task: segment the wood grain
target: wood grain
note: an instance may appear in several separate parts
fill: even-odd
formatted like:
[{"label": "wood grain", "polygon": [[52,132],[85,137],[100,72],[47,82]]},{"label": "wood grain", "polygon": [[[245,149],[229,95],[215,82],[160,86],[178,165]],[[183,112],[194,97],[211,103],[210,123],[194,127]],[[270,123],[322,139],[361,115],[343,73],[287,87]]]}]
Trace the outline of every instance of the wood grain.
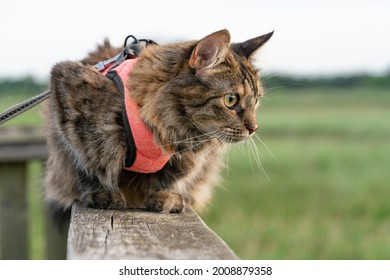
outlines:
[{"label": "wood grain", "polygon": [[84,208],[77,204],[72,207],[72,215],[68,238],[67,259],[74,259],[237,259],[237,257],[227,245],[213,232],[207,227],[197,214],[190,210],[180,214],[163,214],[132,210],[105,210]]}]

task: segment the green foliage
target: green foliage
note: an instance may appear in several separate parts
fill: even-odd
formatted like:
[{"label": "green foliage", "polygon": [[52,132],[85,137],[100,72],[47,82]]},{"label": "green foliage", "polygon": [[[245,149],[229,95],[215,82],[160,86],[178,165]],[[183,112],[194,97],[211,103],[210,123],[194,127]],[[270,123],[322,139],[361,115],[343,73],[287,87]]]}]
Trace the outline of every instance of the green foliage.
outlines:
[{"label": "green foliage", "polygon": [[[46,84],[37,82],[31,77],[27,77],[22,79],[6,79],[0,80],[0,113],[17,104],[33,96],[46,90],[48,86]],[[34,107],[26,112],[3,124],[2,126],[27,125],[42,125],[42,120],[40,112],[42,108],[42,105],[37,105],[39,106]]]},{"label": "green foliage", "polygon": [[44,220],[44,216],[43,202],[41,182],[43,172],[43,168],[42,163],[37,161],[33,161],[28,164],[28,177],[27,194],[28,198],[27,202],[29,211],[28,210],[29,230],[29,240],[28,238],[29,246],[29,251],[30,259],[45,259],[45,241]]},{"label": "green foliage", "polygon": [[357,88],[361,87],[384,88],[390,88],[390,72],[387,73],[382,75],[359,74],[340,76],[335,76],[315,77],[311,78],[303,77],[297,77],[285,75],[280,75],[276,74],[270,75],[265,75],[263,78],[265,87],[268,88],[281,88],[279,87],[288,88],[314,88],[312,87],[321,88]]},{"label": "green foliage", "polygon": [[4,98],[8,96],[32,96],[41,92],[47,88],[47,84],[38,82],[31,77],[24,77],[26,78],[14,79],[0,79],[0,98]]}]

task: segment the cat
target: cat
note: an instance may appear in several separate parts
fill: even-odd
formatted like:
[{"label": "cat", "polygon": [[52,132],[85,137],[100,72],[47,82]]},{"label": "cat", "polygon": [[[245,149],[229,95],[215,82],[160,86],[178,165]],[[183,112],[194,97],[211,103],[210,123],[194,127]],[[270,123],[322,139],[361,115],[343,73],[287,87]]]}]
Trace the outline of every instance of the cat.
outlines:
[{"label": "cat", "polygon": [[139,108],[139,114],[144,124],[151,133],[156,144],[169,159],[162,169],[153,173],[141,173],[125,170],[126,155],[129,149],[126,139],[120,93],[114,83],[95,69],[94,65],[100,61],[108,59],[118,54],[122,50],[112,46],[107,40],[81,61],[67,61],[58,63],[52,68],[50,85],[51,95],[45,110],[46,130],[49,154],[44,181],[45,200],[54,211],[66,211],[75,201],[87,207],[111,209],[133,208],[166,213],[181,213],[186,205],[196,210],[203,210],[210,200],[213,188],[219,178],[223,155],[227,145],[249,139],[257,129],[256,112],[263,90],[257,71],[252,64],[252,55],[271,38],[273,32],[239,43],[230,43],[230,33],[226,30],[219,30],[199,40],[165,45],[149,45],[142,50],[132,72],[124,83]]}]

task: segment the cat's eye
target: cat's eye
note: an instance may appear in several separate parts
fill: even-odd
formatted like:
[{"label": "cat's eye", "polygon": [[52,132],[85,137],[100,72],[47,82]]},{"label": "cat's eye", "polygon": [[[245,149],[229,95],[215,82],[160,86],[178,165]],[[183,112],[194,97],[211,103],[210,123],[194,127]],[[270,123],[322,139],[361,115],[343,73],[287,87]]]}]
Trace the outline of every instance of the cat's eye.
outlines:
[{"label": "cat's eye", "polygon": [[236,94],[229,93],[231,94],[226,94],[224,97],[224,101],[225,105],[229,108],[233,108],[232,107],[237,104],[238,100],[238,95]]}]

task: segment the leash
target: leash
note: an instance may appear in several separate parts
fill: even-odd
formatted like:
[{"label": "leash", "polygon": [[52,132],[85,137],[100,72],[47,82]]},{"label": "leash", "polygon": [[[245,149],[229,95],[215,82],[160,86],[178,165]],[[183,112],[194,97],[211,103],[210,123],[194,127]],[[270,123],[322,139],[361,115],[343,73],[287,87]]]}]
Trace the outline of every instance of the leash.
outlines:
[{"label": "leash", "polygon": [[50,96],[50,92],[49,90],[44,92],[30,98],[18,104],[17,104],[0,114],[0,125],[6,122],[19,115],[37,105],[46,99]]},{"label": "leash", "polygon": [[[119,65],[127,59],[131,58],[138,57],[141,51],[143,46],[152,45],[158,44],[152,40],[148,39],[142,39],[138,40],[134,35],[130,35],[125,38],[124,44],[124,48],[122,52],[115,56],[109,59],[100,62],[94,65],[94,66],[98,71],[102,72],[108,68],[112,69]],[[1,113],[0,116],[0,125],[6,122],[30,109],[37,105],[43,101],[50,97],[50,90],[48,90],[17,104]],[[134,40],[130,43],[128,43],[129,38]]]}]

